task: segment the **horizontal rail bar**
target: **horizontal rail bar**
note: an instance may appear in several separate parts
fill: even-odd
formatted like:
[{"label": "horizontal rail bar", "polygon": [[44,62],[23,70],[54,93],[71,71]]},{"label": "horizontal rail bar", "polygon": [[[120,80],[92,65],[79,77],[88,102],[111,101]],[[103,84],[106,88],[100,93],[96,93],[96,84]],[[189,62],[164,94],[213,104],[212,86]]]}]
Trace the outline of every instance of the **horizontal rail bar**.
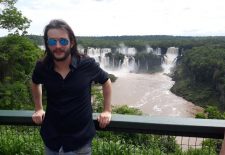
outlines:
[{"label": "horizontal rail bar", "polygon": [[[211,138],[215,138],[222,139],[224,134],[225,124],[225,120],[211,119],[197,119],[193,118],[175,117],[167,117],[145,116],[129,115],[113,114],[112,119],[110,124],[107,128],[103,129],[99,128],[97,120],[98,113],[93,113],[93,119],[97,130],[110,131],[122,131],[131,133],[147,133],[163,135],[183,136],[196,137]],[[31,117],[34,111],[18,110],[0,110],[0,125],[35,125],[33,122]]]}]

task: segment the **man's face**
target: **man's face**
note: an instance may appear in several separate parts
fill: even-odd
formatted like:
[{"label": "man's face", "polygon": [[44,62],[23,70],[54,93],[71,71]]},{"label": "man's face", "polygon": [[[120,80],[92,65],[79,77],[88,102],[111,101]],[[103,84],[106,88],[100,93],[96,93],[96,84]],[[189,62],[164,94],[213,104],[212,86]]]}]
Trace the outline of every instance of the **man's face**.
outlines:
[{"label": "man's face", "polygon": [[48,47],[50,50],[52,56],[54,60],[59,61],[64,61],[70,54],[70,50],[73,45],[74,44],[70,42],[68,34],[66,30],[62,29],[50,29],[47,34],[48,38]]}]

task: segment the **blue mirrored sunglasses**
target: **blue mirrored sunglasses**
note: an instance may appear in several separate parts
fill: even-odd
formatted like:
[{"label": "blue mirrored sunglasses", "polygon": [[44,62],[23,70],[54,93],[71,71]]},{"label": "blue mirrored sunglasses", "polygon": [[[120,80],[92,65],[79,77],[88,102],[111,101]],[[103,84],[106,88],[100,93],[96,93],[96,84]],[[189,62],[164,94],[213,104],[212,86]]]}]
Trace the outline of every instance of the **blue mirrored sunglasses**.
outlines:
[{"label": "blue mirrored sunglasses", "polygon": [[51,38],[49,38],[47,42],[49,46],[56,46],[57,45],[57,41],[59,41],[60,45],[65,46],[69,44],[69,40],[64,38],[60,38],[59,40]]}]

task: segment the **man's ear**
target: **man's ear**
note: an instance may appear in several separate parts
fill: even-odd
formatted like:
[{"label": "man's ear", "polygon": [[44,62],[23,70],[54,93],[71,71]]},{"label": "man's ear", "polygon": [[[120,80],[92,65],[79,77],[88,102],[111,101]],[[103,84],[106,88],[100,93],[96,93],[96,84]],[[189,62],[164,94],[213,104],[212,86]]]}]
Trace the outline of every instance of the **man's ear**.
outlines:
[{"label": "man's ear", "polygon": [[70,46],[71,48],[74,47],[75,43],[74,41],[71,41],[71,45]]}]

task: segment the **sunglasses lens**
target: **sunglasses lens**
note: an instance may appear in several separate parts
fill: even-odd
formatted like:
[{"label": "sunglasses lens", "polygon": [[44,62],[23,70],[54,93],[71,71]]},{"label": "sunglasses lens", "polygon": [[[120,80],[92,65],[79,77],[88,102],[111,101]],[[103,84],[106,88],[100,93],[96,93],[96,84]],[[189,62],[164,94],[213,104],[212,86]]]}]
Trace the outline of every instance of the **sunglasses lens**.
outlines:
[{"label": "sunglasses lens", "polygon": [[51,39],[48,39],[48,42],[47,42],[49,46],[55,46],[57,44],[57,40],[53,39],[49,38]]},{"label": "sunglasses lens", "polygon": [[[49,38],[47,43],[48,43],[49,46],[56,46],[57,44],[57,40],[52,38]],[[65,46],[69,44],[69,40],[65,39],[66,38],[63,38],[59,39],[59,41],[60,45]]]},{"label": "sunglasses lens", "polygon": [[67,39],[63,38],[62,37],[59,41],[62,46],[64,46],[68,45],[69,41]]}]

